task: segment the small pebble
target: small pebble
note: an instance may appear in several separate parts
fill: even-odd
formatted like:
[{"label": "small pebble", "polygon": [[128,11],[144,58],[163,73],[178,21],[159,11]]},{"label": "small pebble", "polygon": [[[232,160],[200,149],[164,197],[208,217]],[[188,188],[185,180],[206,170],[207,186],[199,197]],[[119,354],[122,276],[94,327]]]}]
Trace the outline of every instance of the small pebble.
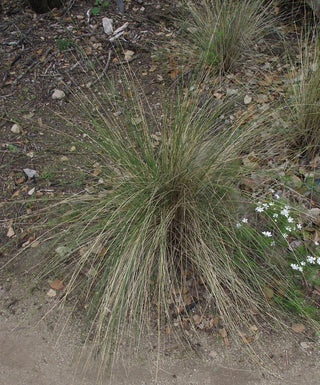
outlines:
[{"label": "small pebble", "polygon": [[20,134],[22,131],[21,126],[18,124],[14,124],[11,128],[11,132],[15,134]]},{"label": "small pebble", "polygon": [[55,89],[52,95],[52,99],[56,100],[60,100],[64,98],[65,96],[65,95],[64,91],[57,89]]},{"label": "small pebble", "polygon": [[53,296],[54,298],[57,294],[55,290],[51,289],[49,289],[47,293],[47,296],[52,298]]}]

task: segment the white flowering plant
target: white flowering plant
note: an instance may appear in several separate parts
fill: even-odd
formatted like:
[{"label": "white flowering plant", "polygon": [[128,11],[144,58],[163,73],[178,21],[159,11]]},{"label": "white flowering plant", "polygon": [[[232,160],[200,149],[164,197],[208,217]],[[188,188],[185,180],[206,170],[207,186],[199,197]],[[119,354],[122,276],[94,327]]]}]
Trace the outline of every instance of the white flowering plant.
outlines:
[{"label": "white flowering plant", "polygon": [[279,285],[275,293],[274,298],[275,302],[279,302],[286,307],[293,309],[300,313],[301,311],[313,316],[318,316],[318,309],[309,302],[307,297],[315,286],[320,286],[320,249],[319,242],[310,239],[310,232],[305,231],[303,223],[300,218],[299,210],[290,206],[286,200],[282,198],[274,190],[270,189],[270,195],[262,201],[258,201],[256,205],[251,219],[243,216],[236,224],[239,239],[250,248],[255,251],[257,256],[264,254],[264,261],[269,260],[265,256],[266,254],[270,255],[270,263],[273,263],[276,258],[278,264],[284,261],[287,263],[288,279],[285,284],[278,281],[276,286]]}]

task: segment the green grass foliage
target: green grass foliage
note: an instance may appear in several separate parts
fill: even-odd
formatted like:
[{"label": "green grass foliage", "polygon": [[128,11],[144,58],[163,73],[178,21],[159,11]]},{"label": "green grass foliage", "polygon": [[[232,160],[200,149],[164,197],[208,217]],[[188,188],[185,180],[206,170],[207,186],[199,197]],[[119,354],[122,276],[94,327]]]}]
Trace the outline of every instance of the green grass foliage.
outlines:
[{"label": "green grass foliage", "polygon": [[205,0],[201,2],[189,1],[185,2],[189,13],[184,19],[184,26],[189,44],[185,42],[186,57],[190,57],[204,65],[205,64],[217,73],[225,73],[234,70],[236,65],[243,59],[245,53],[257,43],[272,26],[271,20],[269,16],[269,7],[263,1],[257,0],[246,0],[242,1],[226,0]]},{"label": "green grass foliage", "polygon": [[312,37],[307,33],[306,38],[302,38],[299,50],[297,66],[293,67],[291,83],[291,92],[293,125],[287,133],[289,138],[292,142],[295,153],[299,155],[304,155],[311,159],[315,157],[319,153],[320,147],[320,142],[319,138],[320,132],[320,60],[319,42],[317,36]]},{"label": "green grass foliage", "polygon": [[85,305],[89,322],[90,335],[103,360],[107,360],[126,338],[154,326],[161,335],[165,327],[170,326],[178,313],[191,316],[183,299],[188,279],[193,276],[198,292],[196,301],[199,313],[210,307],[212,314],[220,316],[228,332],[238,335],[239,330],[265,319],[281,322],[281,310],[266,295],[274,286],[284,300],[291,295],[288,283],[288,264],[285,254],[271,248],[268,239],[252,226],[238,228],[239,214],[246,206],[254,217],[254,206],[247,202],[237,189],[240,176],[246,172],[242,165],[241,157],[252,150],[252,144],[257,142],[258,124],[248,124],[245,118],[234,121],[227,119],[233,110],[233,103],[219,105],[201,82],[177,92],[173,100],[164,102],[162,110],[155,113],[137,85],[125,79],[121,91],[117,92],[109,82],[100,93],[85,95],[80,87],[72,98],[79,111],[77,118],[64,120],[75,140],[76,149],[84,154],[81,167],[85,168],[93,159],[99,169],[100,183],[88,191],[66,197],[49,207],[42,215],[49,215],[49,230],[40,238],[49,250],[39,264],[47,275],[59,277],[67,284],[65,299],[71,296],[78,299],[81,306]]}]

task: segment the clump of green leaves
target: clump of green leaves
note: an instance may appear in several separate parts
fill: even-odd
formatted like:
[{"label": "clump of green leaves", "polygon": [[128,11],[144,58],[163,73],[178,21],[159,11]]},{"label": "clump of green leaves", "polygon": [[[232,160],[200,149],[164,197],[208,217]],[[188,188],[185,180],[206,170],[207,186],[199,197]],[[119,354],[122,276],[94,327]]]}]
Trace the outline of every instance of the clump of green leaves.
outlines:
[{"label": "clump of green leaves", "polygon": [[99,0],[95,0],[93,9],[92,7],[90,11],[91,16],[92,15],[96,15],[100,13],[102,9],[108,7],[109,5],[109,1]]},{"label": "clump of green leaves", "polygon": [[57,40],[57,46],[59,50],[60,51],[64,51],[72,47],[73,47],[74,43],[69,39],[62,38]]}]

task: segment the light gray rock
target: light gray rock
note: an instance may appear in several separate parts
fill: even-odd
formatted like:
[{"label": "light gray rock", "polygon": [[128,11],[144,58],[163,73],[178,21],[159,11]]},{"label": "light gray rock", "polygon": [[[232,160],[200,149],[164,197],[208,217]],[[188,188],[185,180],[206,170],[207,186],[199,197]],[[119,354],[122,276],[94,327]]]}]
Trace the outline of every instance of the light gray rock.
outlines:
[{"label": "light gray rock", "polygon": [[102,19],[102,22],[104,31],[107,35],[111,35],[113,32],[113,20],[109,18],[106,17]]},{"label": "light gray rock", "polygon": [[39,175],[36,170],[30,169],[29,168],[25,168],[24,170],[23,168],[24,173],[28,176],[27,177],[31,179],[31,178],[38,177]]},{"label": "light gray rock", "polygon": [[23,131],[22,130],[20,125],[16,123],[17,124],[14,124],[11,128],[11,132],[15,134],[19,134]]},{"label": "light gray rock", "polygon": [[65,98],[66,95],[65,95],[64,91],[57,89],[55,89],[52,95],[52,99],[56,100],[60,100],[64,98]]}]

